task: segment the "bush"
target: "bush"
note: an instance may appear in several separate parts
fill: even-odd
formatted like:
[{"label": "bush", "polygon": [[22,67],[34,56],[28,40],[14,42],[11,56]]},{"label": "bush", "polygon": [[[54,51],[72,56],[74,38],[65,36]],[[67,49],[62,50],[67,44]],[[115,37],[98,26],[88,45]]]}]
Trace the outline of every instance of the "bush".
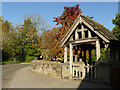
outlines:
[{"label": "bush", "polygon": [[37,57],[33,56],[31,56],[27,55],[25,58],[25,62],[31,62],[33,60],[37,60]]},{"label": "bush", "polygon": [[18,64],[19,62],[19,61],[15,59],[17,58],[13,58],[12,60],[12,64]]},{"label": "bush", "polygon": [[2,62],[2,65],[9,64],[7,61],[3,61],[5,62]]},{"label": "bush", "polygon": [[16,60],[16,58],[11,58],[7,61],[2,62],[3,66],[5,64],[18,64],[19,62],[20,61]]}]

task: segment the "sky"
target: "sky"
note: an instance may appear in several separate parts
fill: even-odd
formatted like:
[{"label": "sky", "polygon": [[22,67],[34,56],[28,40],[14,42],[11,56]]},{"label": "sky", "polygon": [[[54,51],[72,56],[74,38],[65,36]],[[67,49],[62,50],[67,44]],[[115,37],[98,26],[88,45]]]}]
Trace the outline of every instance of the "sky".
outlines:
[{"label": "sky", "polygon": [[57,17],[61,15],[62,14],[64,10],[64,6],[75,6],[77,4],[81,5],[79,6],[82,10],[84,15],[93,16],[93,20],[94,20],[102,24],[111,31],[114,26],[112,23],[112,18],[113,20],[118,12],[118,2],[2,2],[2,16],[4,16],[7,21],[8,19],[8,21],[13,23],[11,24],[15,26],[17,24],[23,23],[24,19],[24,17],[26,14],[29,15],[33,14],[37,16],[37,15],[41,15],[43,19],[45,19],[48,24],[50,27],[54,27],[56,23],[52,21],[54,20],[53,17]]}]

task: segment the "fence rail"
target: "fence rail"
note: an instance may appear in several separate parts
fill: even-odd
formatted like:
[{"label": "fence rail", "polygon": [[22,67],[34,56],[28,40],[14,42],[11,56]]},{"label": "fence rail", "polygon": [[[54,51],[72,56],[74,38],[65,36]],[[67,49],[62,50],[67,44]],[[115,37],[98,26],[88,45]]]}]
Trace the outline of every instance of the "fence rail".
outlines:
[{"label": "fence rail", "polygon": [[96,66],[84,66],[82,70],[74,70],[74,66],[73,69],[73,79],[96,79]]}]

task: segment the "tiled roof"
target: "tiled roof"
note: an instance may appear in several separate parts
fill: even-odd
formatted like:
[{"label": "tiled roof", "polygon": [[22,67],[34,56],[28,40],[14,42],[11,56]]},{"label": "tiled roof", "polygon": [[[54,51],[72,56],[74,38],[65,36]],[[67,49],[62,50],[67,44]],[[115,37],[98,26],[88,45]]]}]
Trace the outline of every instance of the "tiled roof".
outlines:
[{"label": "tiled roof", "polygon": [[118,40],[114,34],[109,30],[106,28],[101,24],[95,21],[90,18],[87,17],[87,16],[80,14],[82,15],[80,15],[83,20],[84,20],[89,24],[96,30],[102,34],[106,37],[110,39],[111,40]]}]

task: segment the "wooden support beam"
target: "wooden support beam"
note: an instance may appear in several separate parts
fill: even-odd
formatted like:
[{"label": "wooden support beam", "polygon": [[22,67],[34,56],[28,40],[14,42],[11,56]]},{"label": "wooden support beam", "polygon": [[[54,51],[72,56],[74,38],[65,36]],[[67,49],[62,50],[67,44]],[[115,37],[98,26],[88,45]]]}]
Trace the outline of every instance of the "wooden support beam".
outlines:
[{"label": "wooden support beam", "polygon": [[82,28],[84,29],[80,29],[76,32],[88,31],[88,29],[86,29]]},{"label": "wooden support beam", "polygon": [[72,76],[72,71],[73,59],[73,48],[72,44],[69,44],[70,50],[70,73]]},{"label": "wooden support beam", "polygon": [[78,32],[78,27],[75,31],[75,40],[79,39],[79,36],[77,30]]},{"label": "wooden support beam", "polygon": [[97,40],[96,43],[96,53],[97,61],[101,60],[100,59],[100,40]]},{"label": "wooden support beam", "polygon": [[109,62],[109,58],[108,49],[109,44],[105,44],[105,62]]},{"label": "wooden support beam", "polygon": [[93,37],[91,35],[91,33],[88,29],[88,38],[89,38]]},{"label": "wooden support beam", "polygon": [[84,52],[84,63],[87,64],[86,61],[86,48],[85,47],[83,48]]},{"label": "wooden support beam", "polygon": [[89,62],[88,62],[91,66],[92,62],[91,53],[92,51],[91,46],[89,49]]},{"label": "wooden support beam", "polygon": [[76,44],[79,43],[77,44],[89,43],[91,42],[92,43],[96,42],[96,40],[100,40],[96,37],[92,38],[87,38],[76,40],[72,41],[68,41],[68,43],[66,44],[73,43],[71,44]]},{"label": "wooden support beam", "polygon": [[73,41],[73,35],[70,36],[70,41]]},{"label": "wooden support beam", "polygon": [[67,62],[67,47],[65,47],[64,50],[64,63]]},{"label": "wooden support beam", "polygon": [[75,61],[77,61],[77,46],[75,46]]},{"label": "wooden support beam", "polygon": [[86,38],[85,37],[84,27],[85,26],[81,25],[82,29],[82,39]]}]

